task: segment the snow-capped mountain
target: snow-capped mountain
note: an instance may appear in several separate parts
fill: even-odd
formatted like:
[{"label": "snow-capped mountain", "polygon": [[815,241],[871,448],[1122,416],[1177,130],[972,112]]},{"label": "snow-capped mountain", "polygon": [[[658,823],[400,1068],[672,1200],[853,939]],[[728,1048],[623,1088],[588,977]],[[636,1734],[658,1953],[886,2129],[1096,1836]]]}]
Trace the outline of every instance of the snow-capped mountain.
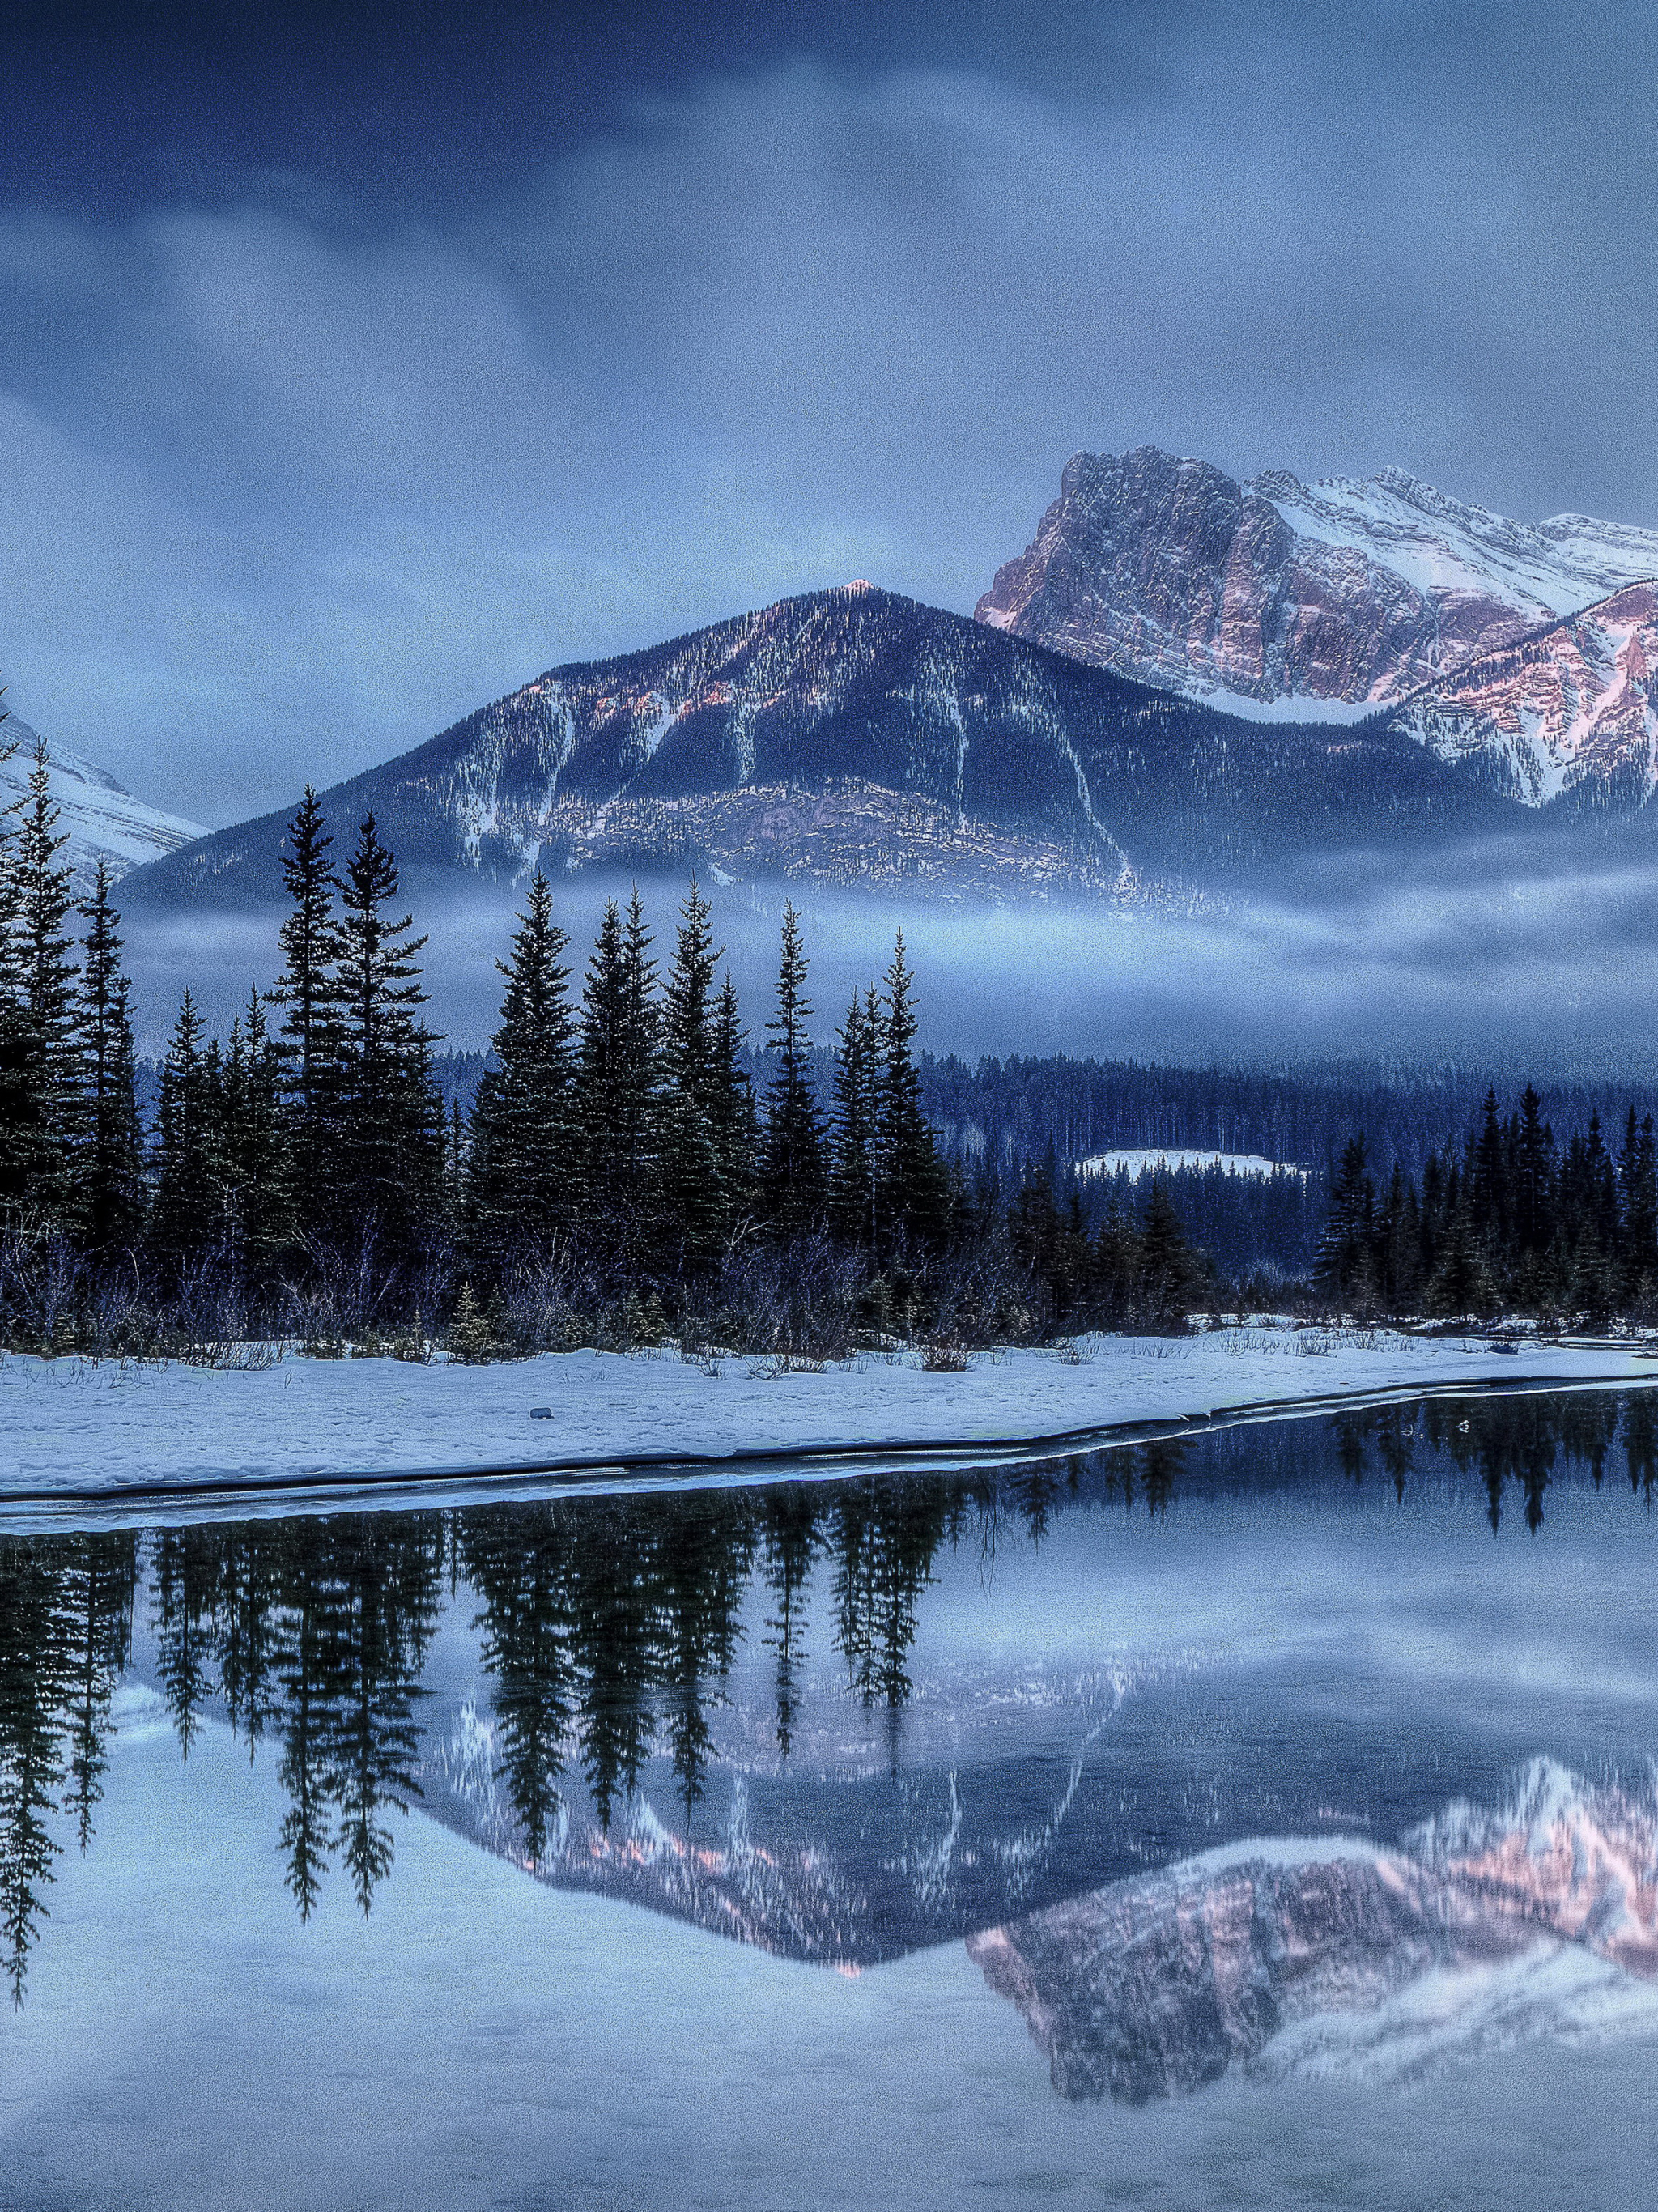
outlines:
[{"label": "snow-capped mountain", "polygon": [[1338,477],[1307,485],[1282,470],[1240,483],[1210,465],[1145,447],[1123,456],[1076,454],[1029,549],[1002,568],[976,610],[981,622],[1242,714],[1354,720],[1379,706],[1410,701],[1394,727],[1527,805],[1543,805],[1570,789],[1602,807],[1643,805],[1654,788],[1658,726],[1650,678],[1658,652],[1650,586],[1658,576],[1658,532],[1566,514],[1530,526],[1455,501],[1395,469],[1362,483]]},{"label": "snow-capped mountain", "polygon": [[[630,869],[986,890],[1121,887],[1139,874],[1245,869],[1286,851],[1507,823],[1519,810],[1399,732],[1278,726],[1267,730],[862,583],[790,599],[641,653],[552,670],[416,749],[324,794],[329,818],[349,827],[371,809],[403,861],[514,879],[538,865],[557,871],[607,863]],[[133,893],[160,902],[274,896],[286,811],[217,833],[135,878]]]},{"label": "snow-capped mountain", "polygon": [[1112,1884],[970,1936],[967,1947],[993,1988],[1013,2001],[1050,2061],[1054,2087],[1067,2097],[1138,2102],[1196,2091],[1234,2068],[1266,2078],[1297,2073],[1384,2074],[1404,2080],[1539,2033],[1651,2033],[1658,2024],[1658,1798],[1650,1777],[1591,1783],[1551,1760],[1536,1760],[1494,1805],[1456,1802],[1390,1850],[1365,1842],[1261,1838]]},{"label": "snow-capped mountain", "polygon": [[[206,834],[203,825],[162,812],[134,797],[106,770],[50,744],[47,758],[52,790],[60,809],[60,828],[69,837],[61,856],[70,866],[74,890],[82,896],[92,890],[99,860],[106,861],[113,878]],[[26,794],[39,741],[36,732],[13,714],[0,724],[0,748],[12,747],[9,757],[0,761],[0,810],[9,806]]]},{"label": "snow-capped mountain", "polygon": [[1362,483],[1337,477],[1307,485],[1282,470],[1240,483],[1208,463],[1145,447],[1122,456],[1077,453],[1066,466],[1060,491],[1025,554],[1003,566],[975,611],[981,622],[1150,684],[1255,714],[1363,714],[1634,582],[1658,580],[1658,532],[1566,514],[1533,526],[1455,501],[1395,469]]}]

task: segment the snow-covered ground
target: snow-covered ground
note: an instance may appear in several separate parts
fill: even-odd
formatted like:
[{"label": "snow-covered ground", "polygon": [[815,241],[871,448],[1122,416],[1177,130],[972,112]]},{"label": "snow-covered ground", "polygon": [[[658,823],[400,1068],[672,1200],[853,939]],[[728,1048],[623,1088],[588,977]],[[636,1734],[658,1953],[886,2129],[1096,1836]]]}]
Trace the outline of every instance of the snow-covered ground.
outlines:
[{"label": "snow-covered ground", "polygon": [[666,1352],[634,1357],[586,1351],[478,1367],[366,1359],[325,1362],[290,1355],[255,1371],[0,1356],[0,1500],[21,1494],[116,1492],[131,1486],[234,1484],[331,1474],[380,1475],[536,1468],[568,1460],[834,1448],[863,1443],[1035,1441],[1089,1430],[1370,1392],[1546,1378],[1564,1382],[1658,1380],[1658,1365],[1629,1344],[1522,1344],[1516,1358],[1473,1339],[1409,1337],[1389,1332],[1246,1327],[1176,1339],[1088,1337],[1071,1357],[1034,1349],[976,1356],[966,1373],[927,1373],[911,1354],[875,1355],[817,1373],[771,1373],[764,1363],[725,1358],[712,1373]]}]

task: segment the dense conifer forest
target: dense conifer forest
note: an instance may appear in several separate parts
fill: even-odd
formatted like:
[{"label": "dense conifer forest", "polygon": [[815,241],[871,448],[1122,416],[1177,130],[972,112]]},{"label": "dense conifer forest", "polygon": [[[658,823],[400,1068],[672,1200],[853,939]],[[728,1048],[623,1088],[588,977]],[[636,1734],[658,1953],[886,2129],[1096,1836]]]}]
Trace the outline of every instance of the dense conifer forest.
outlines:
[{"label": "dense conifer forest", "polygon": [[[1526,1092],[1505,1118],[1492,1090],[1477,1117],[1453,1074],[1272,1073],[1050,1059],[965,1063],[918,1055],[916,985],[903,945],[843,1012],[832,1050],[814,1045],[810,955],[799,915],[785,908],[774,998],[752,1031],[695,883],[660,939],[639,896],[609,906],[585,963],[572,951],[544,876],[532,879],[501,972],[500,1017],[488,1052],[443,1055],[424,1018],[421,934],[400,903],[398,864],[370,816],[343,851],[309,790],[288,826],[277,981],[212,1037],[187,991],[160,1065],[140,1065],[110,877],[75,905],[43,756],[0,839],[0,1340],[16,1350],[229,1358],[278,1338],[326,1357],[367,1352],[483,1359],[583,1345],[627,1350],[671,1339],[693,1358],[720,1348],[814,1361],[902,1340],[947,1364],[971,1347],[1096,1326],[1177,1328],[1190,1310],[1293,1305],[1372,1316],[1647,1317],[1658,1300],[1658,1220],[1651,1093],[1626,1098],[1611,1142],[1604,1086]],[[1191,1167],[1138,1176],[1085,1172],[1080,1163],[1116,1146],[1166,1146],[1257,1154],[1285,1164],[1260,1178]]]},{"label": "dense conifer forest", "polygon": [[[1042,1334],[1070,1313],[1050,1282],[1052,1178],[1039,1172],[1008,1201],[994,1173],[972,1182],[928,1119],[916,1054],[916,986],[900,935],[884,973],[853,998],[827,1067],[811,1043],[810,957],[798,915],[785,910],[774,1002],[752,1042],[695,884],[660,943],[638,896],[608,908],[591,955],[579,969],[544,877],[533,879],[505,962],[498,1028],[467,1085],[440,1085],[419,964],[426,940],[400,907],[397,862],[369,817],[343,854],[310,791],[288,824],[276,984],[251,997],[224,1039],[209,1036],[188,991],[152,1085],[140,1080],[119,925],[106,873],[85,906],[74,908],[43,756],[0,855],[0,1328],[14,1349],[230,1357],[248,1343],[283,1337],[321,1355],[377,1351],[425,1359],[435,1343],[469,1360],[587,1344],[624,1349],[660,1341],[815,1359],[902,1338],[948,1361],[969,1345]],[[1094,1302],[1119,1319],[1175,1326],[1204,1273],[1165,1204],[1144,1225],[1114,1212]]]}]

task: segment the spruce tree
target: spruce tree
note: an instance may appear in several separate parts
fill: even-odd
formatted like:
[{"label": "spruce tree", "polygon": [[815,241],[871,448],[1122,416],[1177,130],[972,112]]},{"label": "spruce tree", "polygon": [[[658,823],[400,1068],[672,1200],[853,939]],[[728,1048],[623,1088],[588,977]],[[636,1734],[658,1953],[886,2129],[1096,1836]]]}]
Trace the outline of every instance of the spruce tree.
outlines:
[{"label": "spruce tree", "polygon": [[79,1225],[72,1157],[82,1130],[77,981],[66,919],[71,908],[70,871],[58,858],[68,838],[58,829],[59,810],[52,792],[45,744],[38,746],[11,854],[8,980],[15,1026],[15,1115],[7,1146],[8,1200],[30,1221],[70,1231]]},{"label": "spruce tree", "polygon": [[782,925],[776,1013],[767,1024],[774,1071],[766,1093],[758,1175],[760,1205],[772,1233],[781,1243],[817,1229],[823,1218],[828,1182],[823,1133],[810,1073],[811,1048],[805,1026],[812,1010],[804,993],[809,967],[797,912],[787,903]]},{"label": "spruce tree", "polygon": [[720,1177],[728,1237],[738,1234],[750,1217],[755,1197],[759,1144],[758,1120],[750,1077],[743,1064],[744,1039],[735,987],[728,972],[723,980],[714,1028],[710,1123]]},{"label": "spruce tree", "polygon": [[1331,1182],[1327,1219],[1321,1237],[1315,1264],[1315,1277],[1339,1301],[1347,1304],[1375,1295],[1376,1195],[1368,1170],[1365,1139],[1362,1134],[1349,1139]]},{"label": "spruce tree", "polygon": [[109,866],[100,860],[93,900],[80,909],[88,922],[80,982],[85,1091],[82,1152],[77,1166],[82,1231],[92,1251],[106,1254],[131,1245],[140,1234],[143,1211],[142,1128],[136,1096],[136,1061],[130,1011],[130,981],[122,970],[118,915],[111,902]]},{"label": "spruce tree", "polygon": [[442,1102],[432,1078],[430,1048],[434,1041],[417,1016],[425,999],[416,958],[428,940],[410,936],[411,916],[392,920],[386,911],[400,887],[394,856],[380,840],[372,813],[362,823],[342,886],[337,980],[338,1088],[325,1115],[332,1141],[328,1165],[334,1231],[348,1253],[358,1256],[373,1243],[392,1264],[407,1264],[419,1254],[443,1212],[444,1133]]},{"label": "spruce tree", "polygon": [[281,1031],[294,1170],[301,1218],[307,1227],[319,1227],[331,1214],[332,1113],[342,1073],[338,963],[343,943],[334,902],[340,885],[328,857],[332,842],[316,792],[308,784],[288,830],[281,865],[291,909],[277,933],[284,964],[270,997],[287,1010]]},{"label": "spruce tree", "polygon": [[660,1190],[665,1227],[686,1261],[694,1264],[720,1252],[733,1220],[733,1194],[726,1188],[719,1140],[720,1053],[714,977],[721,952],[713,945],[709,907],[693,880],[683,905],[674,952],[663,996],[661,1018]]},{"label": "spruce tree", "polygon": [[882,1018],[878,996],[872,985],[863,997],[854,994],[838,1037],[835,1071],[829,1218],[838,1237],[865,1250],[873,1250],[877,1237],[877,1198],[879,1182],[882,1091]]},{"label": "spruce tree", "polygon": [[[33,1151],[33,1115],[28,1074],[28,1054],[18,923],[17,816],[23,804],[20,799],[0,810],[0,1228],[14,1225],[21,1218]],[[0,708],[0,763],[14,757],[17,744],[3,740],[4,709]]]},{"label": "spruce tree", "polygon": [[658,1206],[658,1012],[653,993],[654,964],[649,958],[650,940],[636,891],[630,902],[625,927],[614,901],[608,902],[586,980],[579,1050],[577,1095],[586,1224],[616,1255],[639,1258],[653,1245]]},{"label": "spruce tree", "polygon": [[1163,1176],[1155,1177],[1139,1240],[1139,1294],[1146,1318],[1158,1328],[1182,1327],[1189,1307],[1204,1286],[1205,1267],[1187,1239]]},{"label": "spruce tree", "polygon": [[290,1125],[284,1109],[283,1054],[269,1033],[263,1000],[257,991],[251,994],[246,1013],[234,1024],[222,1072],[222,1143],[232,1213],[231,1232],[246,1267],[257,1280],[270,1278],[297,1234],[297,1200],[294,1177]]},{"label": "spruce tree", "polygon": [[226,1232],[226,1181],[222,1147],[222,1071],[217,1045],[204,1045],[202,1023],[191,993],[185,989],[173,1037],[161,1070],[149,1243],[175,1281],[222,1248]]},{"label": "spruce tree", "polygon": [[575,1109],[575,1026],[563,956],[568,939],[552,920],[551,890],[539,872],[532,880],[508,963],[496,963],[507,982],[492,1048],[497,1062],[480,1078],[471,1121],[470,1146],[462,1182],[469,1244],[477,1255],[496,1268],[514,1247],[544,1248],[573,1220],[580,1168]]},{"label": "spruce tree", "polygon": [[879,1212],[889,1227],[926,1243],[939,1242],[948,1231],[950,1206],[949,1176],[921,1105],[920,1078],[912,1051],[917,1024],[914,1004],[914,977],[907,964],[902,930],[886,975],[883,1025],[880,1037]]}]

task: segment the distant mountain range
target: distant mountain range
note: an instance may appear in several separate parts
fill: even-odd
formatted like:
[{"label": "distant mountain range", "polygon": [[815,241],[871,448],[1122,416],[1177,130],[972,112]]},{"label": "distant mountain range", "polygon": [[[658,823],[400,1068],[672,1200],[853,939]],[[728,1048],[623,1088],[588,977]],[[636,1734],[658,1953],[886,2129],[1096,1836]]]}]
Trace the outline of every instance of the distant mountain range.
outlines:
[{"label": "distant mountain range", "polygon": [[[324,794],[331,819],[353,823],[371,809],[403,860],[514,879],[538,864],[556,872],[597,865],[739,878],[761,875],[1003,894],[1066,885],[1126,894],[1146,878],[1226,878],[1315,850],[1507,825],[1521,811],[1408,737],[1383,727],[1253,723],[1034,645],[987,626],[859,583],[787,600],[639,653],[553,670],[414,750]],[[274,896],[285,811],[221,831],[147,869],[132,891],[167,902]]]},{"label": "distant mountain range", "polygon": [[[1400,472],[1307,485],[1281,471],[1239,484],[1210,465],[1144,447],[1125,456],[1076,455],[1029,550],[1000,570],[972,621],[860,583],[793,598],[638,653],[553,669],[413,750],[324,793],[328,816],[347,832],[371,810],[404,863],[513,882],[535,867],[837,883],[959,897],[1087,893],[1128,902],[1182,889],[1235,888],[1281,866],[1358,848],[1388,850],[1585,817],[1625,817],[1648,805],[1658,771],[1658,533],[1568,515],[1528,526],[1458,502]],[[163,853],[132,877],[132,904],[258,903],[276,896],[286,809]]]},{"label": "distant mountain range", "polygon": [[[60,811],[60,829],[69,838],[60,857],[68,861],[77,896],[91,890],[100,860],[106,862],[113,878],[208,834],[203,825],[158,811],[132,796],[108,771],[50,744],[47,754],[51,786]],[[39,741],[36,732],[13,714],[0,724],[0,748],[13,747],[9,757],[0,761],[0,810],[9,806],[25,794]]]}]

